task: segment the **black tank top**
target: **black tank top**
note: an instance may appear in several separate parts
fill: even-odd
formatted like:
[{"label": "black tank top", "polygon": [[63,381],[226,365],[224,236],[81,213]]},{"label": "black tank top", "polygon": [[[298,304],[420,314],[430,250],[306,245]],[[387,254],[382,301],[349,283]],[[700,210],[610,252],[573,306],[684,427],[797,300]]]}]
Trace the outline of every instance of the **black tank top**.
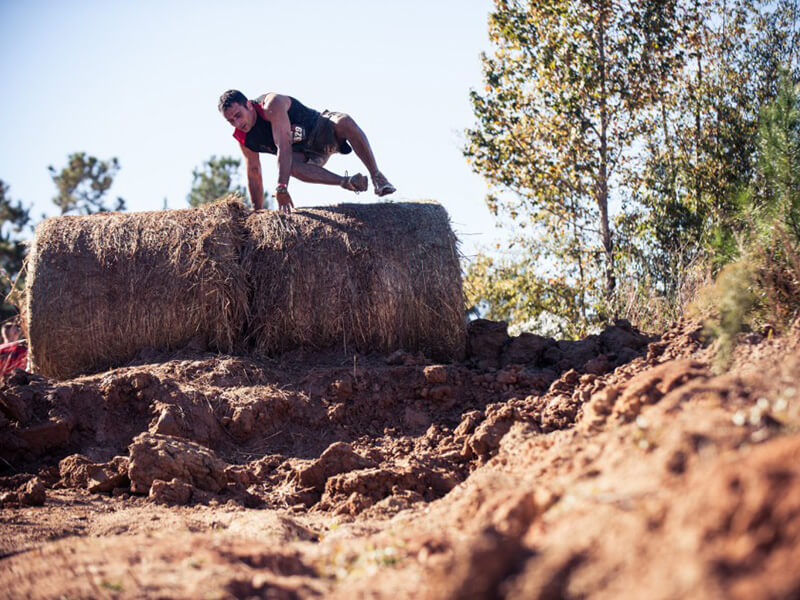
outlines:
[{"label": "black tank top", "polygon": [[[277,154],[277,147],[274,141],[271,125],[264,117],[262,103],[266,94],[264,94],[252,101],[257,114],[256,122],[251,130],[245,134],[237,129],[234,135],[245,147],[256,152],[263,153]],[[307,107],[294,98],[290,97],[291,103],[288,113],[291,126],[292,144],[294,151],[301,151],[305,149],[308,138],[320,115],[318,111]]]}]

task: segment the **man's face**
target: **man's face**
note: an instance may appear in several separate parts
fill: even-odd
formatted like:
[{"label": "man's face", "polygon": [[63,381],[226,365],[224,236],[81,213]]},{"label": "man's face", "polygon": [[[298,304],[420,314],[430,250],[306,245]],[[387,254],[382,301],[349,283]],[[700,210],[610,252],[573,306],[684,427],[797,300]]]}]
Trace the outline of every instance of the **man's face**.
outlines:
[{"label": "man's face", "polygon": [[238,103],[234,103],[229,107],[223,111],[223,115],[228,122],[237,129],[247,133],[254,125],[256,121],[256,112],[249,100],[245,105]]}]

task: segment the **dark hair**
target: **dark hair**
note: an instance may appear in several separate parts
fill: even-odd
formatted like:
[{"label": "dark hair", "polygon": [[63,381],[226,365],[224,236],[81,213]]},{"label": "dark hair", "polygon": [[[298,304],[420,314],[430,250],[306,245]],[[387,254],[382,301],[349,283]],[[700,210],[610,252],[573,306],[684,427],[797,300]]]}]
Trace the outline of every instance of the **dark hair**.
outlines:
[{"label": "dark hair", "polygon": [[231,89],[225,92],[220,97],[218,107],[219,112],[223,112],[232,105],[237,103],[246,106],[248,99],[241,91]]}]

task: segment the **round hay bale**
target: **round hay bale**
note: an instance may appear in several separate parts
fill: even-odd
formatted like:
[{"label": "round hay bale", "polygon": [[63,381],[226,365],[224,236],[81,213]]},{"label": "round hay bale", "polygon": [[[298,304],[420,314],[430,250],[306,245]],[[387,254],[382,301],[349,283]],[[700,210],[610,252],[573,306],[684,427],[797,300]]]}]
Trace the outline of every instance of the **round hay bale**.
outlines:
[{"label": "round hay bale", "polygon": [[64,378],[123,364],[144,348],[175,349],[190,342],[215,351],[232,352],[242,338],[242,329],[246,322],[248,293],[247,282],[239,263],[246,209],[237,199],[230,198],[201,208],[139,213],[104,213],[88,216],[65,216],[48,219],[39,224],[29,255],[24,316],[32,369],[49,377]]},{"label": "round hay bale", "polygon": [[457,242],[444,207],[431,201],[376,204],[345,204],[331,207],[300,209],[288,216],[275,211],[252,213],[245,222],[249,241],[242,260],[251,281],[249,336],[257,351],[272,355],[295,348],[319,349],[339,346],[344,351],[420,351],[437,360],[446,361],[463,359],[466,338],[464,304]]}]

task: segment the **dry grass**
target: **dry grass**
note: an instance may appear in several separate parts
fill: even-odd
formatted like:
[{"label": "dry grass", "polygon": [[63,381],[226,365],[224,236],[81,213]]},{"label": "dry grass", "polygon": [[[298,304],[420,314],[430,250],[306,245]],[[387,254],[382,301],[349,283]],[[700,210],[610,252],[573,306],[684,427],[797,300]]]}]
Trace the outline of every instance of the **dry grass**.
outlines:
[{"label": "dry grass", "polygon": [[464,304],[457,247],[446,211],[435,202],[350,205],[298,210],[289,217],[273,211],[252,214],[246,221],[249,243],[243,259],[252,284],[250,337],[258,351],[274,355],[288,349],[340,347],[343,351],[389,351],[399,348],[422,352],[440,361],[462,359],[465,346]]},{"label": "dry grass", "polygon": [[707,262],[697,261],[686,269],[678,288],[668,296],[658,292],[646,282],[630,279],[624,279],[618,283],[616,312],[617,316],[626,319],[644,331],[656,333],[665,331],[673,323],[684,316],[704,288],[708,286],[713,280],[710,267]]},{"label": "dry grass", "polygon": [[239,260],[245,207],[236,200],[225,200],[203,208],[141,213],[109,213],[90,216],[65,216],[45,220],[38,227],[29,258],[24,320],[34,370],[51,377],[63,378],[128,362],[142,348],[173,349],[193,341],[209,348],[231,353],[237,348],[246,319],[248,290]]},{"label": "dry grass", "polygon": [[228,199],[202,208],[144,213],[112,213],[52,218],[40,223],[29,256],[26,295],[22,312],[34,371],[61,379],[126,363],[143,349],[171,350],[188,345],[228,353],[250,349],[273,355],[292,348],[316,349],[338,347],[344,352],[405,350],[420,351],[438,360],[457,360],[463,357],[466,334],[457,244],[444,208],[432,202],[358,205],[299,210],[289,216],[270,211],[250,214],[238,200]]}]

